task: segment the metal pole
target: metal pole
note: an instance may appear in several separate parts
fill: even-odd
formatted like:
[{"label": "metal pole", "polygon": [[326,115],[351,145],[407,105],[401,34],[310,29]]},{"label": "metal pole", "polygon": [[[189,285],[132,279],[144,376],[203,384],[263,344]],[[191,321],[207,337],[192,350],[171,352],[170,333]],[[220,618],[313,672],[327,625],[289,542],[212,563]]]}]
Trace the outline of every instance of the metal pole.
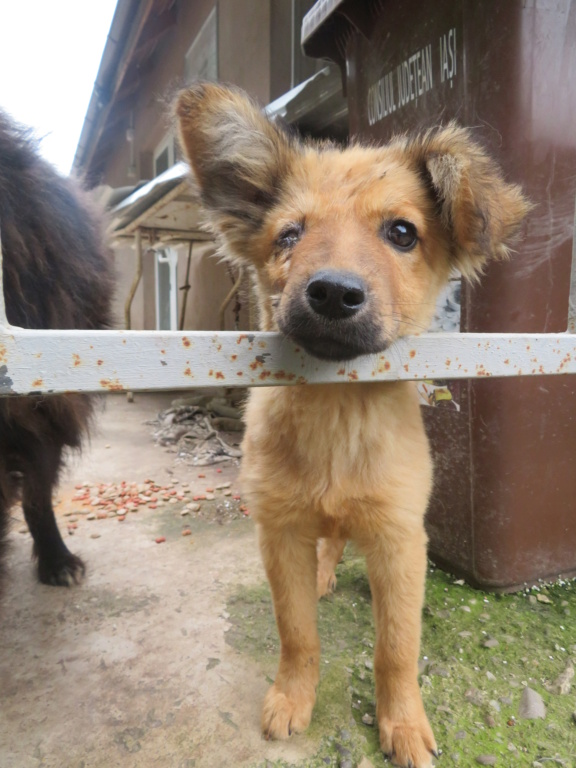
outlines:
[{"label": "metal pole", "polygon": [[239,288],[243,279],[244,274],[244,270],[241,268],[239,268],[238,276],[234,284],[227,295],[222,304],[220,308],[219,317],[219,324],[220,330],[224,331],[225,321],[225,310]]},{"label": "metal pole", "polygon": [[188,294],[191,287],[189,283],[189,279],[191,264],[193,245],[193,241],[190,241],[188,255],[186,272],[185,283],[179,290],[183,290],[183,297],[180,322],[180,330],[184,329],[187,300]]},{"label": "metal pole", "polygon": [[142,232],[137,228],[135,235],[135,241],[137,257],[137,267],[130,290],[125,302],[125,326],[126,330],[131,330],[131,306],[143,273]]}]

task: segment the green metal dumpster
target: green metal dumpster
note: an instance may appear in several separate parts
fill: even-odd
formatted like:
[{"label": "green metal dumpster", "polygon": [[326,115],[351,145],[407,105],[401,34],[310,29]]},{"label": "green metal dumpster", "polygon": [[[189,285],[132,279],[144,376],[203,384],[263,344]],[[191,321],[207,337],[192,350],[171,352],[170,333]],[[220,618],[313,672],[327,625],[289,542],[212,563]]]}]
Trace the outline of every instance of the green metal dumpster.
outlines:
[{"label": "green metal dumpster", "polygon": [[[331,59],[341,66],[349,104],[350,135],[384,142],[394,133],[424,128],[453,118],[470,127],[501,164],[510,180],[520,183],[536,206],[527,223],[524,237],[510,262],[490,265],[479,287],[461,286],[459,328],[461,332],[562,332],[568,328],[575,225],[576,173],[576,2],[564,0],[437,0],[433,4],[415,0],[320,0],[304,19],[302,41],[307,55]],[[444,396],[423,409],[436,464],[435,487],[427,519],[431,558],[478,587],[506,591],[543,579],[576,574],[576,376],[507,379],[476,379],[443,388]]]}]

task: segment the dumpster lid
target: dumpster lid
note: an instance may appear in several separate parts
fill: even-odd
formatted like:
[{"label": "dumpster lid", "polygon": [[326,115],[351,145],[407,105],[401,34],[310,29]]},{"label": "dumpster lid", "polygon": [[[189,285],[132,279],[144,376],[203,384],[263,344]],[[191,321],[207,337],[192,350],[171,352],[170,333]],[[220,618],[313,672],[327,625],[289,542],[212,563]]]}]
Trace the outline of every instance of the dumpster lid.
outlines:
[{"label": "dumpster lid", "polygon": [[336,67],[328,65],[307,80],[292,89],[268,105],[264,110],[268,117],[273,118],[279,117],[288,124],[297,126],[300,131],[318,137],[326,137],[344,139],[348,137],[348,108],[347,101],[343,94],[340,74]]},{"label": "dumpster lid", "polygon": [[318,0],[308,12],[304,16],[302,24],[301,39],[302,45],[322,26],[329,16],[331,16],[337,8],[345,2],[345,0]]},{"label": "dumpster lid", "polygon": [[368,38],[373,30],[375,20],[378,10],[381,6],[381,0],[365,0],[361,3],[356,0],[318,0],[303,18],[301,33],[301,45],[306,55],[315,58],[328,59],[336,63],[341,68],[344,79],[346,58],[345,50],[347,41],[351,33],[356,31]]}]

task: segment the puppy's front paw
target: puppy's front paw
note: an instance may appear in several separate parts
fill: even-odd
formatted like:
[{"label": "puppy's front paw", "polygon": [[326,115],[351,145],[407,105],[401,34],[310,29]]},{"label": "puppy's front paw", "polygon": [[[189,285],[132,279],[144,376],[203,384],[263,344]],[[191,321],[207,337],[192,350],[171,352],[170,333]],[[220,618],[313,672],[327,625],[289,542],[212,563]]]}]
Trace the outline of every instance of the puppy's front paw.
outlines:
[{"label": "puppy's front paw", "polygon": [[383,752],[390,758],[393,765],[403,768],[433,768],[432,755],[437,756],[437,748],[433,733],[429,725],[425,715],[423,717],[411,722],[403,722],[393,721],[387,718],[379,719],[380,741]]},{"label": "puppy's front paw", "polygon": [[287,739],[291,734],[304,731],[309,725],[315,700],[315,693],[301,690],[295,695],[293,691],[288,695],[281,690],[275,683],[268,691],[265,698],[262,715],[262,730],[266,739]]}]

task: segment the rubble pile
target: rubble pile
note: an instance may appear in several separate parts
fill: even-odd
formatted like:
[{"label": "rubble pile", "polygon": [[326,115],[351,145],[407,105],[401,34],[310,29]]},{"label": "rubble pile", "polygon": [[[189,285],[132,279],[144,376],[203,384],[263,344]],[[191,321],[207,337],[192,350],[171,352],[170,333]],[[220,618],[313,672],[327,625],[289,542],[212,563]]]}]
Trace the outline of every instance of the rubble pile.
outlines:
[{"label": "rubble pile", "polygon": [[240,435],[243,429],[240,409],[227,397],[196,396],[174,400],[171,407],[159,413],[157,419],[148,423],[154,426],[153,438],[159,445],[173,449],[181,459],[194,466],[206,466],[222,462],[238,460],[241,456],[239,445]]}]

